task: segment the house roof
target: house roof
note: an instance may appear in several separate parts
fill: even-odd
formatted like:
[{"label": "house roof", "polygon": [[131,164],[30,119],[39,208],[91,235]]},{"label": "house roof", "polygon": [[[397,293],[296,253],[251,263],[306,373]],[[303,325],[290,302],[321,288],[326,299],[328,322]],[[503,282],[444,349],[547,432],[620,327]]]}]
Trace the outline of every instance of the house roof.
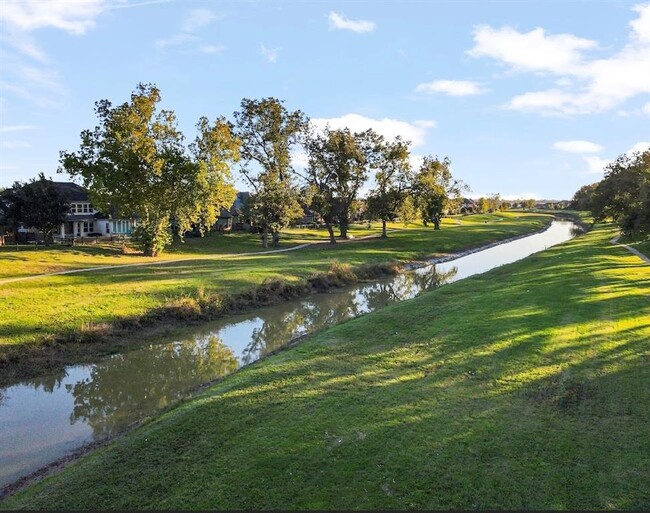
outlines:
[{"label": "house roof", "polygon": [[68,201],[74,202],[76,201],[85,202],[89,202],[88,192],[85,188],[79,185],[72,182],[52,182],[58,191],[64,195]]}]

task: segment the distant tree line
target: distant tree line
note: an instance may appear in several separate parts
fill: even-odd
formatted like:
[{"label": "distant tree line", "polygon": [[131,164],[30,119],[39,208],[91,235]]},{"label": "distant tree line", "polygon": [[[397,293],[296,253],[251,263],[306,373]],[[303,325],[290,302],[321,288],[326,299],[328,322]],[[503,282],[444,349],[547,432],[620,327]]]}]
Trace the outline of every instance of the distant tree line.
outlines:
[{"label": "distant tree line", "polygon": [[[199,119],[196,138],[189,145],[178,128],[174,111],[157,109],[162,95],[153,84],[140,84],[127,102],[114,107],[108,99],[96,102],[95,109],[99,122],[95,129],[82,131],[80,148],[74,152],[61,151],[60,170],[81,179],[97,208],[139,218],[135,236],[147,255],[157,255],[171,242],[173,233],[180,237],[191,229],[197,229],[201,235],[213,226],[222,208],[229,208],[235,196],[232,171],[236,167],[250,187],[251,198],[245,210],[262,235],[262,246],[278,245],[281,230],[304,214],[303,206],[309,207],[327,227],[331,242],[348,237],[349,226],[359,208],[360,192],[372,177],[374,185],[365,199],[365,216],[383,222],[382,236],[387,237],[386,224],[401,215],[421,219],[439,229],[442,216],[457,206],[465,186],[451,175],[449,159],[426,156],[419,168],[413,169],[410,162],[410,142],[400,138],[390,141],[372,130],[353,132],[348,129],[316,129],[301,110],[290,111],[277,98],[243,99],[232,120],[220,116],[212,122],[206,118]],[[307,155],[305,168],[293,166],[292,159],[299,147]]]},{"label": "distant tree line", "polygon": [[606,166],[604,178],[599,182],[583,186],[574,195],[571,205],[574,209],[592,212],[595,222],[604,221],[611,219],[619,225],[623,234],[633,237],[641,238],[650,236],[650,147],[645,151],[621,156],[615,161]]}]

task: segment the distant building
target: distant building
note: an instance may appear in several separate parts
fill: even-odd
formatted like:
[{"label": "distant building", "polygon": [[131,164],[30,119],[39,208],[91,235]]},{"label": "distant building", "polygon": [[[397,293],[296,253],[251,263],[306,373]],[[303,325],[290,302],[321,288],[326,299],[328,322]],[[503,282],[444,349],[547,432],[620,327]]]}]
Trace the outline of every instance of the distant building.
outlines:
[{"label": "distant building", "polygon": [[[52,182],[58,191],[65,197],[70,204],[70,210],[54,235],[63,238],[97,236],[130,235],[136,225],[136,220],[116,217],[97,211],[90,202],[88,192],[83,186],[70,182]],[[16,236],[24,241],[37,240],[43,239],[43,234],[35,228],[19,224]]]},{"label": "distant building", "polygon": [[246,214],[246,205],[250,199],[250,193],[246,191],[239,191],[237,194],[230,209],[221,208],[220,215],[215,226],[218,231],[228,231],[235,230],[239,231],[244,230],[249,230],[251,227],[251,223]]}]

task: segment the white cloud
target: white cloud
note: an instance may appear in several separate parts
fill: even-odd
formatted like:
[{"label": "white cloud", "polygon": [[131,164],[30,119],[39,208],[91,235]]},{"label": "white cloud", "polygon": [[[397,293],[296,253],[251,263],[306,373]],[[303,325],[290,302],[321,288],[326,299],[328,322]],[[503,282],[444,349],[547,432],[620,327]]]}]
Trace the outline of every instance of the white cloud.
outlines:
[{"label": "white cloud", "polygon": [[202,8],[197,8],[190,11],[182,23],[181,28],[182,31],[192,33],[222,18],[212,11]]},{"label": "white cloud", "polygon": [[427,128],[434,128],[438,125],[435,121],[431,120],[418,120],[413,122],[415,125],[426,129]]},{"label": "white cloud", "polygon": [[588,166],[588,172],[594,174],[602,173],[604,169],[613,160],[609,159],[603,158],[596,156],[585,156],[584,159]]},{"label": "white cloud", "polygon": [[4,0],[0,12],[0,18],[10,26],[23,31],[29,31],[46,27],[54,27],[73,34],[83,34],[89,29],[95,27],[95,20],[104,10],[107,4],[105,0]]},{"label": "white cloud", "polygon": [[29,148],[32,146],[28,142],[24,141],[16,140],[5,140],[0,142],[0,148],[9,149],[22,149]]},{"label": "white cloud", "polygon": [[511,27],[495,28],[484,26],[476,27],[474,34],[474,46],[468,53],[474,57],[491,57],[517,71],[556,76],[555,87],[545,90],[528,92],[514,97],[507,105],[509,109],[534,112],[550,115],[573,115],[600,112],[613,109],[636,96],[650,93],[650,16],[650,3],[633,7],[639,16],[629,24],[631,29],[626,45],[608,58],[590,58],[586,51],[597,49],[597,42],[570,34],[549,35],[541,27],[528,32],[520,32]]},{"label": "white cloud", "polygon": [[366,33],[374,31],[377,25],[373,22],[368,20],[351,20],[345,17],[344,15],[331,11],[328,16],[330,30],[349,30],[358,33]]},{"label": "white cloud", "polygon": [[570,73],[582,59],[582,51],[596,47],[597,43],[591,40],[579,38],[570,34],[547,35],[543,28],[537,28],[527,33],[522,33],[511,27],[497,29],[483,25],[475,28],[474,33],[474,47],[468,51],[469,55],[475,57],[490,57],[510,65],[516,69],[527,71],[562,73]]},{"label": "white cloud", "polygon": [[339,129],[348,128],[353,132],[360,132],[371,129],[382,135],[387,139],[392,140],[399,136],[412,142],[413,147],[424,145],[427,129],[432,127],[435,123],[431,121],[425,122],[426,126],[422,126],[422,122],[410,122],[387,118],[377,119],[366,117],[358,114],[350,113],[340,117],[334,118],[316,118],[311,120],[313,125],[317,128],[322,129],[328,126],[332,129]]},{"label": "white cloud", "polygon": [[265,45],[261,44],[261,53],[265,60],[270,63],[274,63],[277,62],[278,55],[279,49],[277,48],[267,48]]},{"label": "white cloud", "polygon": [[650,141],[647,141],[643,142],[639,142],[634,145],[628,152],[629,153],[638,152],[642,152],[647,151],[650,147]]},{"label": "white cloud", "polygon": [[437,80],[427,83],[418,84],[415,90],[416,92],[428,94],[443,93],[453,96],[465,96],[481,94],[487,92],[479,83],[471,81],[441,80]]},{"label": "white cloud", "polygon": [[23,131],[34,130],[39,127],[32,125],[0,125],[0,133],[15,132],[19,132]]},{"label": "white cloud", "polygon": [[646,102],[641,108],[641,111],[643,114],[650,115],[650,102]]},{"label": "white cloud", "polygon": [[602,146],[592,142],[580,140],[573,140],[571,141],[558,141],[553,144],[553,148],[557,150],[574,153],[597,153],[603,150]]},{"label": "white cloud", "polygon": [[162,49],[169,47],[185,45],[186,43],[197,41],[198,37],[192,34],[180,33],[181,34],[176,34],[166,38],[156,40],[155,45],[157,48]]},{"label": "white cloud", "polygon": [[[605,167],[616,160],[615,158],[603,158],[595,156],[584,156],[583,158],[588,166],[588,173],[593,174],[602,174]],[[650,141],[635,142],[635,144],[624,153],[630,155],[636,152],[642,152],[650,149]]]},{"label": "white cloud", "polygon": [[222,45],[203,45],[199,47],[199,51],[203,53],[210,54],[215,54],[220,53],[225,50],[226,47]]},{"label": "white cloud", "polygon": [[156,40],[154,44],[158,49],[162,50],[173,47],[181,47],[194,44],[193,51],[196,51],[207,54],[214,54],[219,53],[225,49],[224,46],[208,44],[201,44],[201,38],[196,33],[201,29],[222,18],[222,16],[217,14],[210,10],[202,8],[190,10],[181,22],[179,32],[168,37]]}]

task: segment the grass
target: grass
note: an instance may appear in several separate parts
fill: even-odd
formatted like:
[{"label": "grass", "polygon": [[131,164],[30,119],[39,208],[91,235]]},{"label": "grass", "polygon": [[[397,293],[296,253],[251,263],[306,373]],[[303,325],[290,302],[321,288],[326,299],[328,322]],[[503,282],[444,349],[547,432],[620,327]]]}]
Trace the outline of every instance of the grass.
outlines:
[{"label": "grass", "polygon": [[[232,248],[242,250],[252,239],[243,235],[205,238],[203,246],[195,239],[187,243],[198,246],[185,255],[195,255],[194,260],[181,262],[169,261],[154,266],[115,268],[68,275],[58,275],[0,285],[0,364],[10,365],[53,337],[69,337],[80,331],[90,331],[137,318],[183,296],[202,294],[236,294],[258,286],[267,280],[283,279],[290,283],[298,283],[317,273],[326,272],[332,260],[355,266],[380,263],[392,260],[409,260],[453,252],[540,229],[548,220],[548,216],[506,214],[498,216],[471,216],[463,218],[460,225],[453,219],[448,219],[440,232],[418,226],[390,234],[389,240],[376,240],[312,247],[289,253],[243,256],[230,252],[200,257],[198,248],[225,247],[225,242],[235,241]],[[74,252],[59,248],[21,253],[25,261],[51,262],[59,258],[77,267],[81,264],[95,266],[98,258],[112,258],[110,254],[75,254],[81,251],[73,248]],[[0,253],[0,265],[7,274],[21,275],[28,266],[24,262],[13,260],[10,251]]]},{"label": "grass", "polygon": [[[239,232],[225,234],[213,233],[203,238],[197,237],[187,237],[183,242],[177,241],[161,255],[155,258],[147,257],[135,251],[123,254],[121,242],[91,242],[74,246],[35,246],[31,245],[9,246],[0,246],[0,280],[64,271],[102,266],[169,261],[244,253],[265,251],[261,246],[259,235]],[[328,235],[326,229],[304,229],[290,228],[283,232],[280,242],[280,248],[286,248],[294,245],[313,242],[326,239]],[[349,232],[352,237],[359,237],[377,235],[381,234],[381,226],[374,222],[369,230],[366,224],[352,225]],[[405,227],[402,223],[391,223],[389,228],[394,229],[421,228],[421,225],[411,223]]]},{"label": "grass", "polygon": [[441,288],[420,297],[320,332],[300,345],[235,373],[191,400],[0,504],[3,508],[62,509],[649,509],[650,465],[650,266],[610,241],[616,231],[598,226],[594,231],[521,261]]}]

